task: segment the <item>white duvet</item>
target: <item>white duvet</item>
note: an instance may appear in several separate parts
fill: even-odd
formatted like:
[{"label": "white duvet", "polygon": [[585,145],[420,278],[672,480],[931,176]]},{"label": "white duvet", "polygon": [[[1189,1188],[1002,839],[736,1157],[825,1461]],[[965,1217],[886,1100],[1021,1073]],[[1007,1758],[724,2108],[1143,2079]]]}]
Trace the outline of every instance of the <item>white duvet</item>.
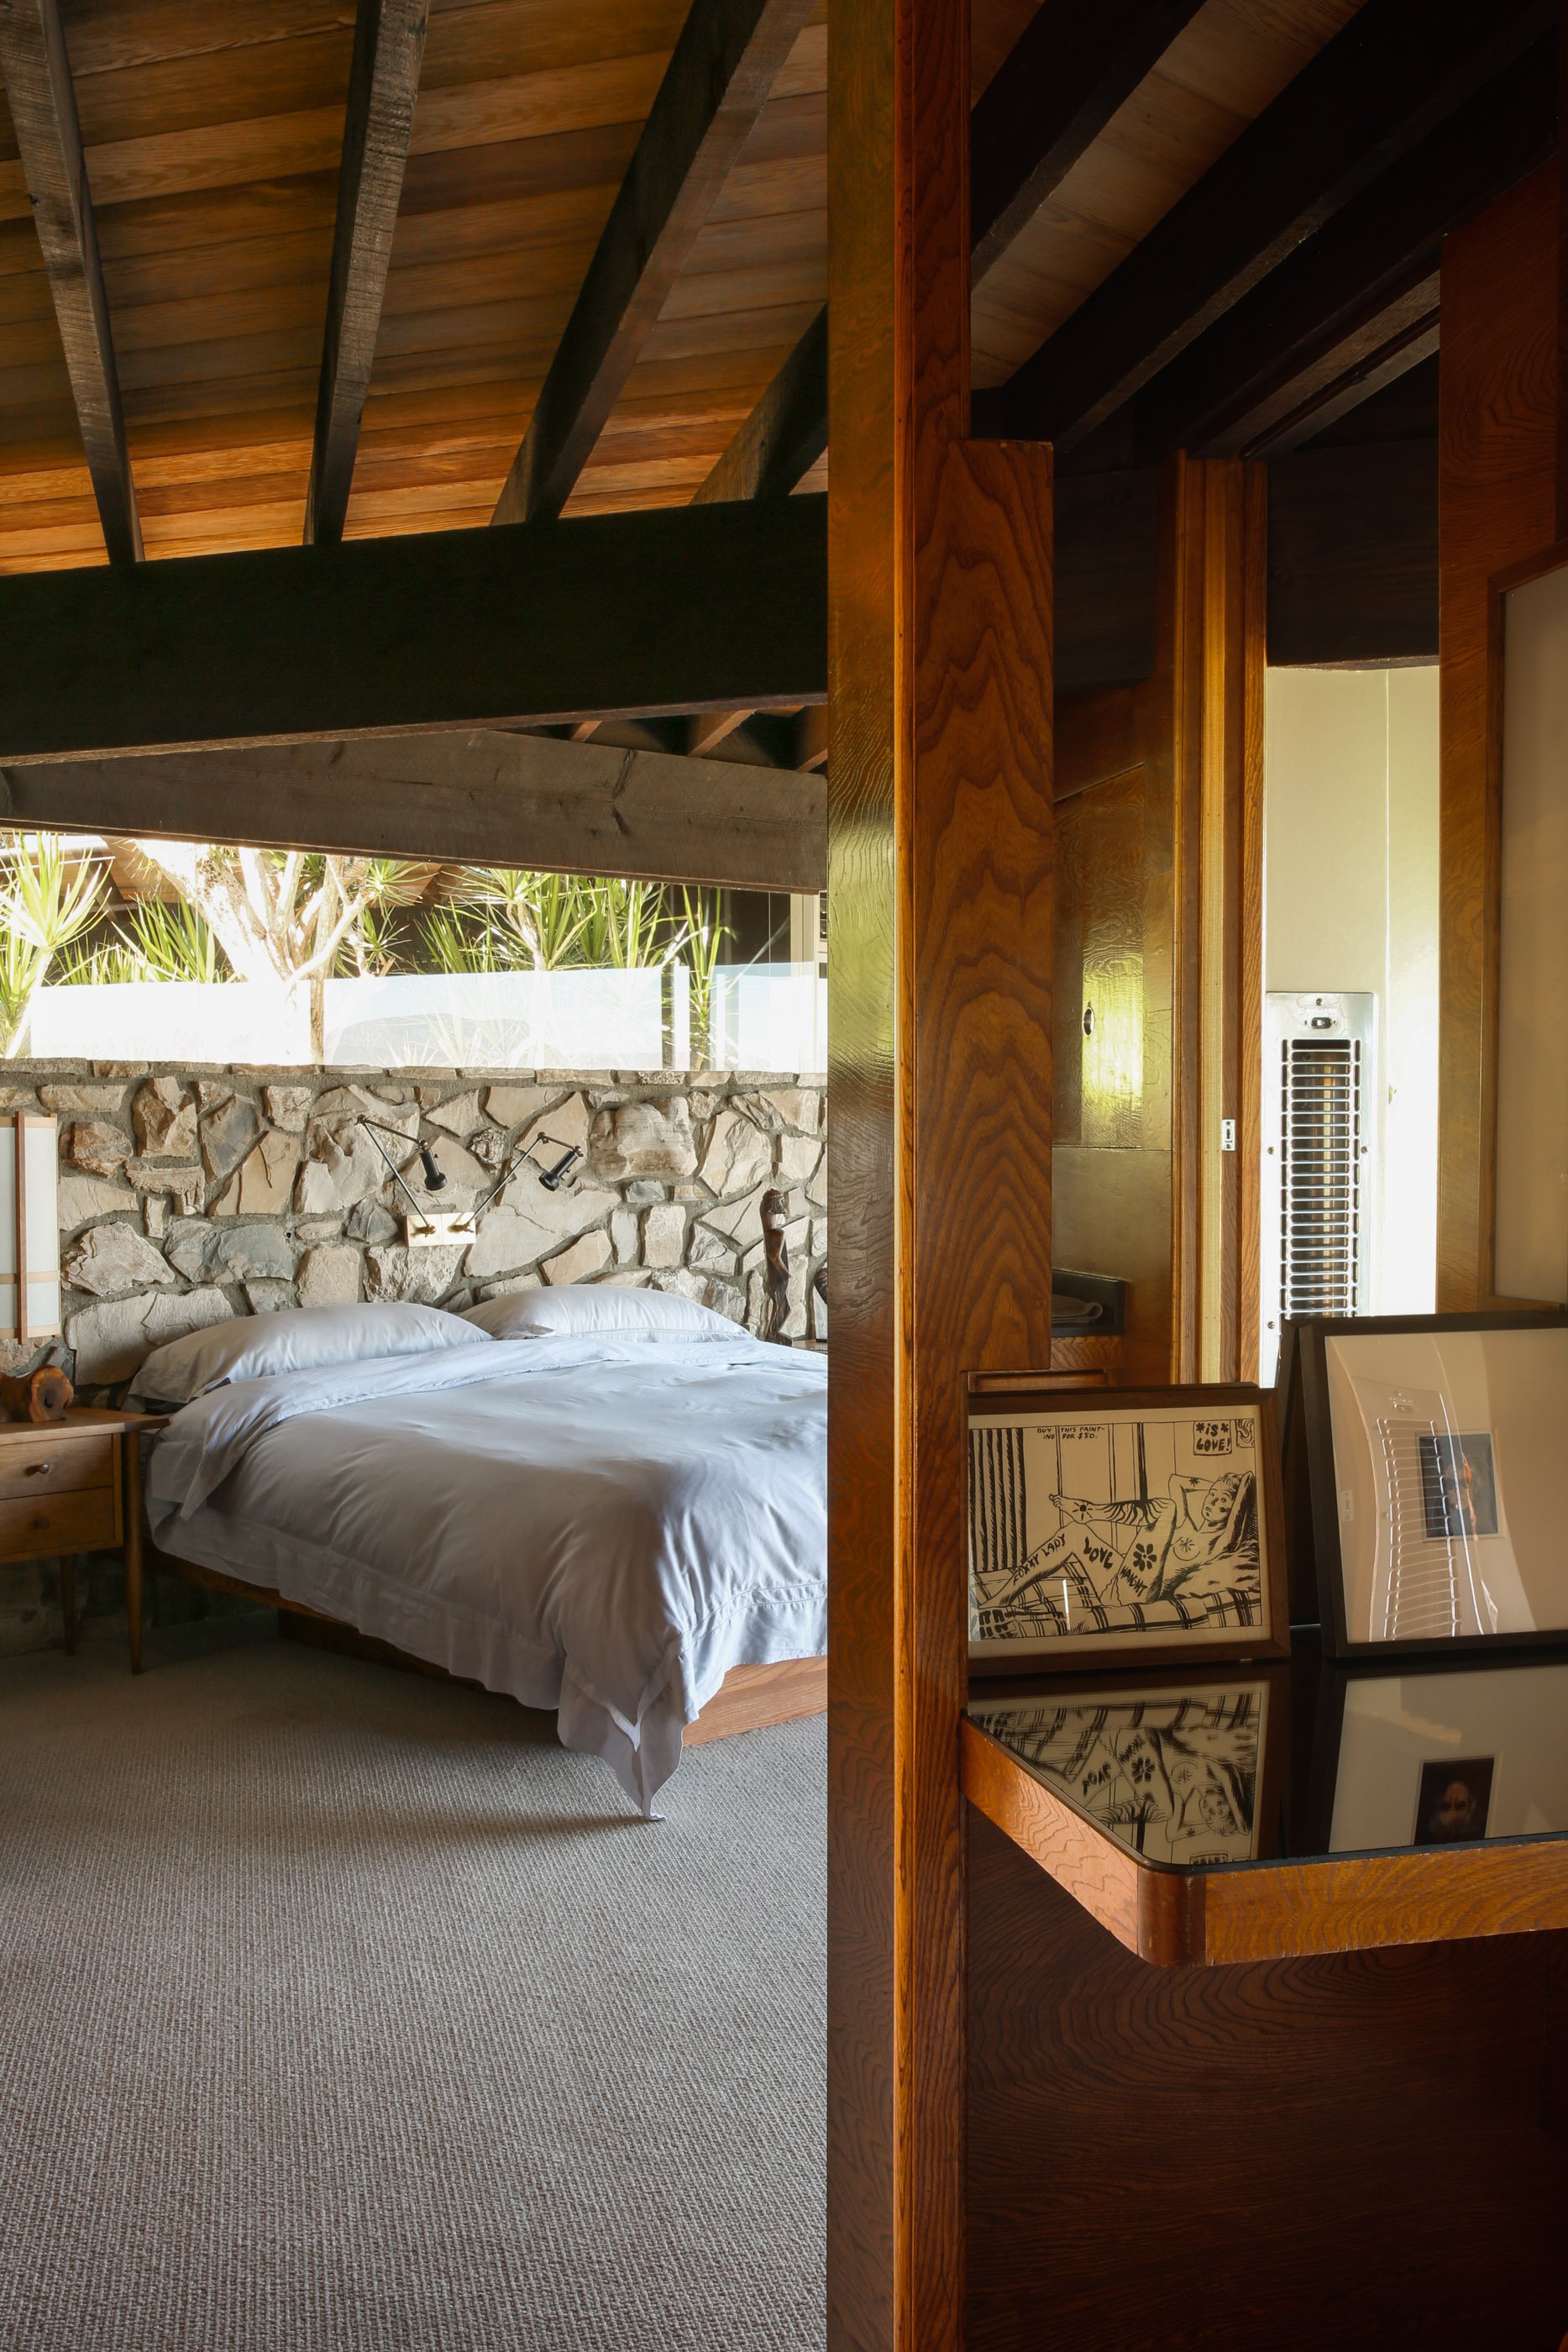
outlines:
[{"label": "white duvet", "polygon": [[584,1338],[507,1341],[234,1382],[183,1408],[155,1444],[148,1482],[149,1521],[162,1549],[261,1584],[533,1706],[556,1707],[564,1745],[602,1756],[643,1811],[679,1761],[682,1728],[715,1694],[732,1665],[821,1654],[826,1640],[825,1359],[737,1335],[732,1339]]}]

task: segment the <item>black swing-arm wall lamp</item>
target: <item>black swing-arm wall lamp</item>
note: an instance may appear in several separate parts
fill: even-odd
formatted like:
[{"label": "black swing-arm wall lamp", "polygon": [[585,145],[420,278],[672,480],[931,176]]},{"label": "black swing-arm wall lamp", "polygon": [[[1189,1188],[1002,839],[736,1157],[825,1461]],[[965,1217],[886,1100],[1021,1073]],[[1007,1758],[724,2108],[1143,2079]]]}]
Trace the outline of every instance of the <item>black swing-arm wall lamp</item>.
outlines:
[{"label": "black swing-arm wall lamp", "polygon": [[[465,1214],[444,1218],[439,1229],[407,1182],[401,1170],[377,1139],[377,1133],[391,1135],[407,1149],[413,1140],[391,1126],[361,1115],[360,1123],[371,1132],[371,1140],[413,1211],[419,1237],[439,1240],[476,1232],[478,1218],[523,1164],[533,1165],[541,1185],[551,1192],[559,1190],[581,1155],[581,1148],[541,1132],[508,1154],[497,1181],[480,1201]],[[414,1142],[421,1161],[424,1191],[435,1193],[446,1188],[448,1179],[436,1164],[430,1145]],[[535,1160],[532,1155],[538,1145],[548,1145],[561,1156],[547,1164]],[[411,1218],[408,1229],[410,1240],[415,1237],[416,1226]]]},{"label": "black swing-arm wall lamp", "polygon": [[[361,1115],[360,1122],[370,1133],[372,1145],[387,1167],[393,1180],[409,1202],[423,1231],[432,1231],[425,1210],[410,1187],[399,1167],[377,1139],[379,1134],[392,1135],[407,1149],[413,1139],[400,1129]],[[425,1190],[429,1192],[439,1192],[446,1186],[447,1180],[435,1162],[432,1150],[427,1144],[418,1143],[414,1146],[419,1154]]]}]

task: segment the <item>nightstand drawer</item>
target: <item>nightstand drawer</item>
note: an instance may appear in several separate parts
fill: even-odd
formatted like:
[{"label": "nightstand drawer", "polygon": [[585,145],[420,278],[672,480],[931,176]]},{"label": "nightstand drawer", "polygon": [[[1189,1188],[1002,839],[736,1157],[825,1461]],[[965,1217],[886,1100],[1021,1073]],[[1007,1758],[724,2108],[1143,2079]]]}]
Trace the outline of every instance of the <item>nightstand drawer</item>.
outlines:
[{"label": "nightstand drawer", "polygon": [[59,1492],[112,1487],[115,1437],[107,1432],[78,1436],[41,1427],[30,1442],[0,1444],[0,1499],[15,1497],[30,1501]]},{"label": "nightstand drawer", "polygon": [[110,1548],[120,1541],[114,1489],[103,1487],[42,1495],[37,1500],[0,1499],[0,1561]]}]

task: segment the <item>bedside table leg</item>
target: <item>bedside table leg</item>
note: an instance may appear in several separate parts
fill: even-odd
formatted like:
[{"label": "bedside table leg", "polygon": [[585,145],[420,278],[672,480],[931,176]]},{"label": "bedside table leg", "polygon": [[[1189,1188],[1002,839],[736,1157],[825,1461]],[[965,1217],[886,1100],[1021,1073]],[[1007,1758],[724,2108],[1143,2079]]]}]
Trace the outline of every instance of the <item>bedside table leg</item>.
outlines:
[{"label": "bedside table leg", "polygon": [[137,1675],[142,1671],[143,1600],[142,1488],[141,1444],[134,1432],[127,1432],[122,1441],[124,1454],[124,1552],[131,1672]]},{"label": "bedside table leg", "polygon": [[58,1572],[64,1648],[67,1654],[75,1654],[76,1644],[77,1555],[63,1555],[58,1561]]}]

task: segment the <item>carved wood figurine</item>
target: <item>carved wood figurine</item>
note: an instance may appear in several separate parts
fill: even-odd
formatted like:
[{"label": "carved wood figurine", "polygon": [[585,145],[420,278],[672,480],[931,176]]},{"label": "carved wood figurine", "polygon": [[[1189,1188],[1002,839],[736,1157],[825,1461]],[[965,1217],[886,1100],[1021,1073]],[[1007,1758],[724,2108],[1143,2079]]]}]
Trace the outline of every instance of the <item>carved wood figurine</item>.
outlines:
[{"label": "carved wood figurine", "polygon": [[0,1416],[11,1421],[26,1421],[39,1425],[62,1422],[74,1398],[73,1385],[65,1372],[57,1366],[44,1365],[26,1375],[0,1377]]},{"label": "carved wood figurine", "polygon": [[771,1188],[762,1195],[760,1209],[765,1260],[765,1304],[761,1335],[764,1339],[785,1345],[791,1344],[782,1328],[789,1312],[789,1263],[785,1230],[788,1220],[788,1202],[784,1192]]}]

